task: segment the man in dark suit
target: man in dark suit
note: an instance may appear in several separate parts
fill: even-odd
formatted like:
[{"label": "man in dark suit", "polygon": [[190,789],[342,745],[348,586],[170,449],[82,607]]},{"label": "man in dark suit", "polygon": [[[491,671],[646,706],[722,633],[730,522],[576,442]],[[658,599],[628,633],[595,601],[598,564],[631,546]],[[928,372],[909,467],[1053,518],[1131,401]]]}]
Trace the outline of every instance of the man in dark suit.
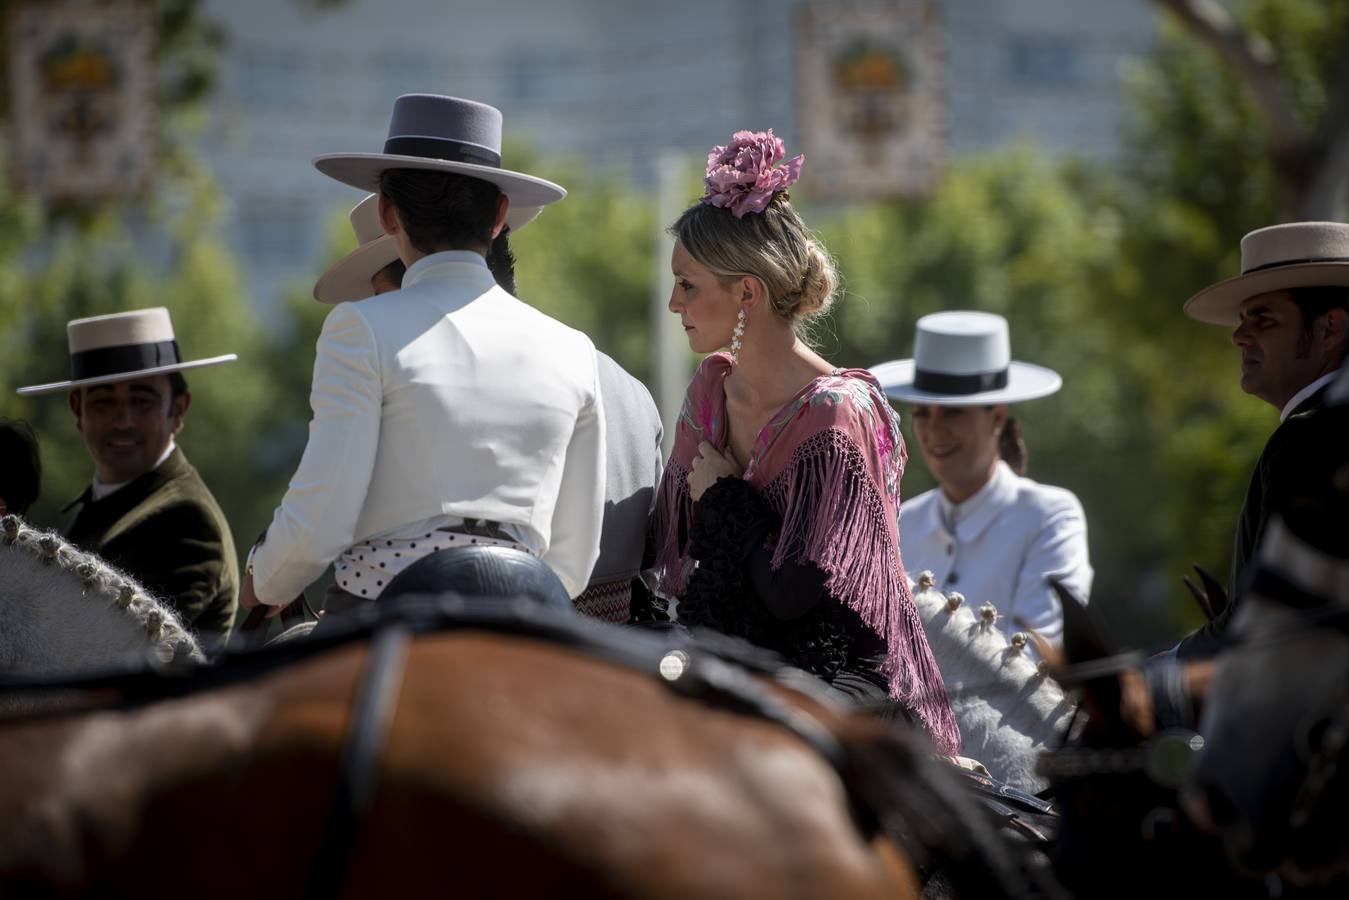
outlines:
[{"label": "man in dark suit", "polygon": [[66,538],[127,572],[153,594],[165,600],[207,641],[223,637],[231,627],[236,607],[239,568],[229,525],[210,491],[175,443],[191,400],[182,370],[234,360],[232,355],[185,362],[180,359],[167,309],[158,308],[72,321],[67,327],[74,375],[71,381],[20,389],[21,394],[67,393],[69,405],[94,464],[94,479],[82,495],[65,508],[80,507]]},{"label": "man in dark suit", "polygon": [[[1349,225],[1334,223],[1296,223],[1259,229],[1242,240],[1242,275],[1215,284],[1191,298],[1185,305],[1186,314],[1206,323],[1235,325],[1231,340],[1241,353],[1241,389],[1280,409],[1280,421],[1257,461],[1236,528],[1228,605],[1213,621],[1181,642],[1176,651],[1181,658],[1203,657],[1217,652],[1243,592],[1245,572],[1272,517],[1298,507],[1313,508],[1349,457],[1349,418],[1344,407],[1327,408],[1326,395],[1349,355]],[[1346,523],[1328,520],[1322,526],[1329,530],[1344,529]]]}]

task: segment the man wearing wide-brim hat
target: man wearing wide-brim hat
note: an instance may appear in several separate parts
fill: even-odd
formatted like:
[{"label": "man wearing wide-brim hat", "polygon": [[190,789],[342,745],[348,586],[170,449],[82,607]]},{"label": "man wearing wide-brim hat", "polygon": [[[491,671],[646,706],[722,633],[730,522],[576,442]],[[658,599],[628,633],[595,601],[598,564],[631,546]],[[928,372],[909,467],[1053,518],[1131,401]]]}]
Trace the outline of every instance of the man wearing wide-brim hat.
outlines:
[{"label": "man wearing wide-brim hat", "polygon": [[235,614],[238,583],[238,563],[230,528],[216,500],[176,443],[191,401],[183,371],[236,361],[234,353],[189,361],[181,358],[168,309],[154,308],[74,320],[67,324],[72,376],[68,381],[20,388],[19,395],[65,394],[96,470],[89,488],[66,508],[81,507],[66,533],[71,542],[96,553],[138,580],[152,593],[164,599],[207,640],[227,634]]},{"label": "man wearing wide-brim hat", "polygon": [[[535,555],[552,568],[573,598],[583,590],[597,556],[603,508],[604,425],[595,348],[587,337],[525,304],[497,286],[484,258],[516,209],[546,206],[566,196],[562,187],[501,166],[501,112],[486,104],[441,95],[409,94],[396,99],[383,152],[330,154],[313,160],[317,169],[340,182],[378,194],[372,210],[406,270],[399,289],[370,296],[367,250],[318,286],[317,297],[339,301],[328,315],[316,348],[309,439],[295,475],[245,573],[240,600],[245,607],[286,605],[332,563],[336,583],[325,604],[329,610],[376,601],[399,571],[433,551],[475,543],[504,544]],[[358,270],[354,285],[338,283]]]},{"label": "man wearing wide-brim hat", "polygon": [[[574,600],[577,611],[585,615],[619,623],[627,622],[633,612],[634,590],[638,595],[638,616],[646,615],[650,596],[641,583],[647,527],[663,467],[661,447],[663,432],[659,411],[646,387],[609,356],[597,350],[600,386],[606,427],[605,504],[599,556],[592,571],[586,591]],[[336,262],[318,278],[312,294],[320,302],[335,303],[399,289],[404,272],[393,237],[384,233],[378,221],[378,196],[371,194],[352,209],[349,218],[359,246]],[[507,227],[494,241],[486,259],[495,282],[508,293],[516,295],[514,257],[508,239],[536,217],[543,208],[512,206],[507,215]]]},{"label": "man wearing wide-brim hat", "polygon": [[[1241,389],[1280,410],[1280,421],[1257,461],[1236,528],[1229,592],[1232,600],[1212,622],[1180,643],[1176,651],[1184,658],[1216,653],[1245,586],[1243,577],[1271,517],[1307,500],[1323,496],[1329,489],[1336,472],[1349,458],[1349,422],[1343,409],[1326,408],[1326,392],[1344,365],[1349,349],[1349,224],[1327,222],[1304,222],[1272,226],[1248,233],[1241,241],[1241,274],[1205,288],[1184,303],[1185,314],[1202,322],[1233,327],[1231,340],[1240,352]],[[1346,523],[1326,520],[1325,529],[1342,530]]]}]

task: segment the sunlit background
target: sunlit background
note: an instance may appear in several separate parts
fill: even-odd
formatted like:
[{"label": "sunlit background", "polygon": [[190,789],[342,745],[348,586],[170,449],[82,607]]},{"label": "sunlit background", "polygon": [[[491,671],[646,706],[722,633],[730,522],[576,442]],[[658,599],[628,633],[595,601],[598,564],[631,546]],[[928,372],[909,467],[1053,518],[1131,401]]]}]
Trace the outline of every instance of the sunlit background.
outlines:
[{"label": "sunlit background", "polygon": [[[362,196],[312,169],[318,153],[381,150],[393,97],[417,90],[492,102],[506,116],[505,165],[557,180],[572,192],[515,238],[521,298],[579,328],[653,389],[668,423],[695,360],[667,326],[668,224],[697,194],[706,150],[740,128],[773,129],[808,160],[793,199],[839,261],[847,288],[812,340],[836,364],[865,366],[911,353],[914,319],[933,310],[975,307],[1009,316],[1015,357],[1060,370],[1065,390],[1016,409],[1030,447],[1030,477],[1073,489],[1086,507],[1096,584],[1092,601],[1121,644],[1160,648],[1198,620],[1179,578],[1196,561],[1225,577],[1236,514],[1253,463],[1278,414],[1237,388],[1237,357],[1224,330],[1184,319],[1179,306],[1197,288],[1238,271],[1238,238],[1253,227],[1301,218],[1342,218],[1349,124],[1349,4],[1327,0],[1251,0],[1215,6],[1182,0],[830,0],[457,2],[441,0],[163,0],[156,2],[2,2],[6,28],[5,154],[10,173],[0,199],[0,415],[29,419],[39,431],[46,470],[36,523],[63,526],[62,506],[82,491],[92,469],[62,398],[18,399],[14,387],[67,378],[66,320],[151,304],[169,306],[186,355],[238,352],[239,364],[189,375],[194,401],[180,442],[229,515],[241,550],[264,528],[305,443],[314,337],[326,311],[308,295],[322,268],[355,245],[345,214]],[[914,447],[904,494],[932,486]]]}]

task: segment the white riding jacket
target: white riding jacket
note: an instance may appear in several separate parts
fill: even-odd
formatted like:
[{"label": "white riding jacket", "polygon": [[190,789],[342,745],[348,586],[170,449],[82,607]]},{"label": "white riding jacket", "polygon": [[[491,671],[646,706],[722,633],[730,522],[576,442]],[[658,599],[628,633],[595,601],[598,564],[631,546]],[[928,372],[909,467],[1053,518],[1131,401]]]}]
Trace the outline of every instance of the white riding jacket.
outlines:
[{"label": "white riding jacket", "polygon": [[595,349],[588,338],[499,289],[480,254],[453,250],[424,257],[408,268],[401,290],[333,307],[318,342],[311,397],[313,416],[304,455],[262,544],[253,552],[254,588],[261,602],[278,606],[291,600],[349,546],[415,523],[443,516],[484,519],[514,527],[555,571],[573,598],[584,589],[598,555],[604,499],[605,445]]},{"label": "white riding jacket", "polygon": [[1018,476],[1001,460],[989,482],[963,504],[953,504],[936,488],[904,502],[899,515],[901,555],[908,572],[915,578],[924,569],[933,571],[936,587],[946,593],[958,591],[977,607],[990,602],[999,610],[999,626],[1010,632],[1021,629],[1012,619],[1020,620],[1057,646],[1062,642],[1062,608],[1046,579],[1058,579],[1077,597],[1086,602],[1094,575],[1089,561],[1086,522],[1081,504],[1072,492]]}]

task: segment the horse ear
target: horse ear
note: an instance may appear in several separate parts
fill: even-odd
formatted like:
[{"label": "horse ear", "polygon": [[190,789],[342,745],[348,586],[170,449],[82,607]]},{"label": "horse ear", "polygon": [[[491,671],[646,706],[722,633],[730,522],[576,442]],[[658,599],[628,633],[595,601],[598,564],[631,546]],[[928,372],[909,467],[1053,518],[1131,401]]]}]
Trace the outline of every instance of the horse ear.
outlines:
[{"label": "horse ear", "polygon": [[[1079,682],[1084,703],[1089,712],[1088,726],[1108,743],[1137,739],[1139,724],[1137,710],[1143,707],[1147,698],[1138,696],[1143,681],[1135,675],[1115,673],[1085,678]],[[1085,605],[1059,582],[1051,580],[1051,584],[1060,601],[1063,612],[1064,650],[1070,664],[1087,662],[1111,656],[1114,650],[1104,638],[1099,627]]]},{"label": "horse ear", "polygon": [[1202,588],[1196,586],[1186,577],[1182,577],[1185,583],[1200,604],[1201,609],[1210,621],[1222,614],[1228,603],[1228,598],[1225,588],[1207,570],[1195,563],[1193,567],[1201,581]]},{"label": "horse ear", "polygon": [[1064,653],[1069,663],[1081,663],[1112,655],[1112,649],[1102,636],[1100,630],[1082,602],[1059,581],[1050,579],[1050,584],[1058,597],[1063,611],[1063,637]]},{"label": "horse ear", "polygon": [[1206,621],[1212,622],[1215,617],[1215,613],[1204,591],[1192,581],[1188,575],[1182,575],[1182,582],[1195,600]]},{"label": "horse ear", "polygon": [[1067,658],[1063,650],[1049,641],[1038,631],[1028,626],[1021,619],[1016,619],[1017,623],[1030,637],[1033,647],[1040,658],[1053,668],[1059,669],[1067,665]]}]

